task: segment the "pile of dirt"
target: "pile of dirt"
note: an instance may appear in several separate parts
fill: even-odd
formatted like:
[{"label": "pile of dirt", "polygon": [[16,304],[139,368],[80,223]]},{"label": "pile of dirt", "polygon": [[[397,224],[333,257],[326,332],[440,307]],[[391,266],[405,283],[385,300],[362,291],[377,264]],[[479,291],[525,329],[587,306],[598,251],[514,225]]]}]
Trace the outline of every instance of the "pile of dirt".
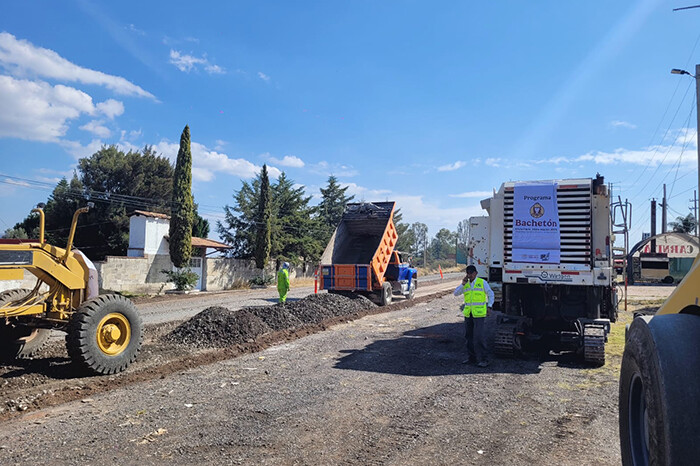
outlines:
[{"label": "pile of dirt", "polygon": [[214,306],[206,309],[176,328],[164,338],[168,341],[182,343],[198,347],[224,347],[252,341],[258,336],[271,331],[270,327],[264,323],[262,319],[244,309],[232,311],[224,307]]},{"label": "pile of dirt", "polygon": [[201,347],[225,347],[243,343],[250,343],[260,336],[273,331],[293,330],[309,325],[316,325],[327,319],[342,316],[347,316],[377,306],[364,296],[345,296],[324,293],[311,295],[300,300],[268,306],[248,307],[235,311],[219,306],[209,307],[182,324],[164,337],[166,341]]}]

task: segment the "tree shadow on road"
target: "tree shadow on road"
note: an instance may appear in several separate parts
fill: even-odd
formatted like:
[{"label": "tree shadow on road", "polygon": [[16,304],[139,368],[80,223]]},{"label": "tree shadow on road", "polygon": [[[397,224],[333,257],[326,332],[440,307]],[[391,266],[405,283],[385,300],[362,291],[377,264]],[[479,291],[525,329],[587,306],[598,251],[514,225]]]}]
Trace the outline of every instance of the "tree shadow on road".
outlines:
[{"label": "tree shadow on road", "polygon": [[490,366],[483,368],[461,363],[467,359],[467,354],[464,337],[464,324],[459,322],[434,325],[406,332],[398,338],[374,341],[364,348],[341,351],[347,354],[335,363],[335,368],[393,374],[417,376],[434,376],[479,373],[507,373],[524,374],[539,373],[541,369],[539,359],[492,359]]}]

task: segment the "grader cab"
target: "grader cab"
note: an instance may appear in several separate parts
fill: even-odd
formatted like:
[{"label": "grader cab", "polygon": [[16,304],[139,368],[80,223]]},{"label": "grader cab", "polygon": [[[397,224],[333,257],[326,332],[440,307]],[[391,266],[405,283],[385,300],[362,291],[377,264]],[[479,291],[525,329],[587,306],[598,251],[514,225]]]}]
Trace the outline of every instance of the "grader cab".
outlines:
[{"label": "grader cab", "polygon": [[143,326],[141,318],[132,302],[123,296],[112,294],[98,295],[96,270],[84,255],[72,247],[79,215],[88,211],[89,206],[76,210],[73,218],[66,249],[45,243],[45,218],[42,208],[33,209],[39,216],[39,240],[0,239],[0,280],[22,280],[25,270],[38,278],[33,289],[13,289],[0,293],[0,356],[7,360],[32,358],[48,340],[52,329],[66,332],[66,347],[71,360],[86,372],[97,375],[112,374],[123,371],[135,360],[143,340]]}]

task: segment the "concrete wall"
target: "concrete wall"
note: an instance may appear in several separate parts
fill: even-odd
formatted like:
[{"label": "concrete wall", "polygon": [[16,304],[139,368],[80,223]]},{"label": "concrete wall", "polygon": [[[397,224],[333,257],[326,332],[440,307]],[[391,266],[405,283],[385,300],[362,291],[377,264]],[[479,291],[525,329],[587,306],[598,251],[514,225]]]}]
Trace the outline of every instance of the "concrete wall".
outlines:
[{"label": "concrete wall", "polygon": [[174,284],[167,282],[167,276],[160,271],[174,269],[168,255],[149,255],[145,257],[108,256],[105,261],[95,263],[100,278],[99,282],[101,290],[106,290],[124,292],[153,294],[160,293],[166,290],[174,289]]},{"label": "concrete wall", "polygon": [[[139,294],[157,294],[174,289],[174,284],[167,282],[167,278],[160,270],[174,270],[168,255],[150,255],[145,257],[108,256],[105,261],[95,263],[99,276],[99,287],[101,293],[112,291]],[[203,264],[202,276],[203,290],[210,291],[218,291],[230,289],[247,284],[252,279],[259,276],[259,270],[255,268],[254,260],[245,260],[213,257],[204,259]],[[25,288],[32,289],[36,283],[36,278],[31,274],[25,271],[23,280],[0,281],[0,291],[17,288]],[[308,264],[297,267],[293,267],[290,271],[290,279],[313,277],[314,271],[313,265]],[[276,280],[275,262],[271,261],[264,273],[272,278],[273,287]]]},{"label": "concrete wall", "polygon": [[[37,279],[34,275],[24,270],[24,276],[22,280],[0,280],[0,292],[13,289],[33,289],[36,284]],[[44,285],[42,291],[48,290],[48,287]]]},{"label": "concrete wall", "polygon": [[[172,270],[172,264],[168,255],[156,255],[142,258],[134,257],[108,257],[106,261],[96,264],[100,274],[100,288],[104,290],[123,291],[134,293],[141,293],[154,294],[173,289],[173,284],[166,281],[167,277],[159,271],[164,270]],[[248,260],[214,257],[203,260],[202,279],[202,291],[218,291],[232,289],[247,284],[252,279],[259,276],[259,270],[255,268],[254,260]],[[292,267],[290,271],[290,279],[298,278],[313,277],[314,271],[312,264],[298,267]],[[276,272],[273,261],[269,265],[265,270],[265,275],[273,277],[273,284],[276,279]]]}]

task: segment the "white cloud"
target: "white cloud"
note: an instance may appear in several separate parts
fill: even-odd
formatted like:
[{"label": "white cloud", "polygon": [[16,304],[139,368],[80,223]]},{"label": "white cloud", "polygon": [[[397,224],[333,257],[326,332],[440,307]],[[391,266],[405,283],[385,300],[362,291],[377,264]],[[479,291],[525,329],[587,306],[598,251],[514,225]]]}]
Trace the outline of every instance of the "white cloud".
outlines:
[{"label": "white cloud", "polygon": [[204,70],[210,74],[225,74],[225,70],[221,67],[217,65],[207,65]]},{"label": "white cloud", "polygon": [[130,131],[122,130],[120,134],[120,141],[124,142],[128,141],[132,141],[136,140],[141,137],[142,133],[141,129],[137,130],[134,130]]},{"label": "white cloud", "polygon": [[[193,167],[193,179],[206,182],[213,180],[216,173],[222,173],[236,176],[242,178],[247,179],[255,177],[260,171],[262,167],[254,164],[242,158],[234,159],[223,153],[208,149],[207,147],[199,143],[191,142],[192,159]],[[156,151],[174,162],[176,161],[179,144],[166,141],[162,141],[153,147]],[[279,177],[281,171],[274,167],[268,167],[269,175],[274,178]]]},{"label": "white cloud", "polygon": [[347,187],[346,195],[355,195],[355,201],[363,201],[376,202],[388,200],[391,193],[391,190],[381,189],[371,189],[358,185],[355,183],[339,183],[343,187]]},{"label": "white cloud", "polygon": [[81,67],[63,58],[55,52],[46,48],[37,47],[25,40],[18,40],[13,35],[6,32],[0,32],[0,66],[10,71],[16,76],[28,77],[32,75],[72,82],[79,82],[85,84],[103,86],[119,94],[151,98],[155,100],[155,96],[140,87],[121,77]]},{"label": "white cloud", "polygon": [[482,210],[478,201],[474,201],[473,204],[465,205],[460,204],[458,207],[448,208],[440,207],[438,204],[427,201],[422,196],[408,195],[397,195],[390,199],[396,201],[396,208],[400,208],[403,215],[403,222],[408,223],[421,222],[428,226],[428,236],[433,237],[441,228],[446,228],[452,231],[456,231],[459,222],[473,216],[480,215],[484,215],[484,211]]},{"label": "white cloud", "polygon": [[633,150],[621,148],[609,152],[603,151],[596,151],[573,157],[556,157],[534,161],[537,164],[552,164],[556,165],[567,164],[578,164],[588,162],[603,165],[612,165],[625,164],[651,166],[676,164],[680,160],[682,164],[697,163],[696,140],[694,132],[689,132],[678,136],[672,145],[657,145],[637,150]]},{"label": "white cloud", "polygon": [[492,196],[493,193],[490,191],[471,191],[469,192],[465,192],[457,194],[449,194],[449,197],[458,198],[472,198],[483,199]]},{"label": "white cloud", "polygon": [[0,102],[2,102],[2,111],[0,111],[0,137],[14,137],[27,140],[50,141],[55,141],[64,136],[68,128],[68,121],[75,119],[84,114],[93,115],[96,110],[91,97],[87,94],[74,88],[61,85],[52,86],[46,82],[38,81],[18,80],[8,76],[0,75]]},{"label": "white cloud", "polygon": [[487,158],[484,163],[488,166],[491,166],[497,168],[501,167],[502,159],[500,158]]},{"label": "white cloud", "polygon": [[174,65],[181,71],[185,72],[189,72],[194,69],[196,64],[204,64],[207,62],[202,58],[198,58],[190,55],[182,54],[179,52],[174,50],[170,50],[170,63]]},{"label": "white cloud", "polygon": [[134,24],[129,24],[127,29],[137,35],[141,36],[145,36],[146,34],[146,32],[142,30],[137,28]]},{"label": "white cloud", "polygon": [[204,69],[204,70],[210,74],[224,74],[225,70],[221,67],[210,63],[206,57],[196,57],[192,55],[184,54],[178,51],[171,49],[170,52],[170,58],[169,62],[175,66],[181,71],[189,73],[190,71],[198,69],[200,64]]},{"label": "white cloud", "polygon": [[349,166],[342,164],[330,164],[324,160],[313,165],[309,166],[311,172],[320,175],[324,176],[328,176],[333,175],[337,177],[352,177],[357,175],[358,171],[351,166]]},{"label": "white cloud", "polygon": [[633,124],[625,121],[618,120],[614,120],[610,122],[610,126],[615,128],[619,127],[631,129],[636,129],[636,125]]},{"label": "white cloud", "polygon": [[111,136],[111,132],[108,128],[103,125],[101,121],[93,120],[82,126],[79,126],[81,130],[87,131],[99,137],[103,138],[107,138]]},{"label": "white cloud", "polygon": [[[93,139],[90,143],[84,146],[80,143],[76,141],[64,140],[60,141],[59,144],[76,159],[89,157],[102,148],[105,143],[98,139]],[[139,149],[133,146],[131,148],[137,150]]]},{"label": "white cloud", "polygon": [[227,141],[221,140],[216,140],[214,149],[218,151],[222,151],[224,147],[228,144]]},{"label": "white cloud", "polygon": [[257,74],[259,78],[266,82],[268,82],[270,81],[270,77],[262,72],[259,71]]},{"label": "white cloud", "polygon": [[449,164],[438,167],[437,170],[442,172],[447,171],[453,171],[458,169],[466,165],[466,163],[462,161],[458,161],[452,164]]},{"label": "white cloud", "polygon": [[109,118],[112,119],[123,114],[124,112],[124,106],[122,102],[111,99],[107,100],[96,105],[97,110],[102,113]]},{"label": "white cloud", "polygon": [[278,159],[274,157],[269,157],[269,160],[274,163],[282,166],[289,167],[300,168],[305,166],[304,162],[299,158],[295,156],[286,155],[282,160]]}]

